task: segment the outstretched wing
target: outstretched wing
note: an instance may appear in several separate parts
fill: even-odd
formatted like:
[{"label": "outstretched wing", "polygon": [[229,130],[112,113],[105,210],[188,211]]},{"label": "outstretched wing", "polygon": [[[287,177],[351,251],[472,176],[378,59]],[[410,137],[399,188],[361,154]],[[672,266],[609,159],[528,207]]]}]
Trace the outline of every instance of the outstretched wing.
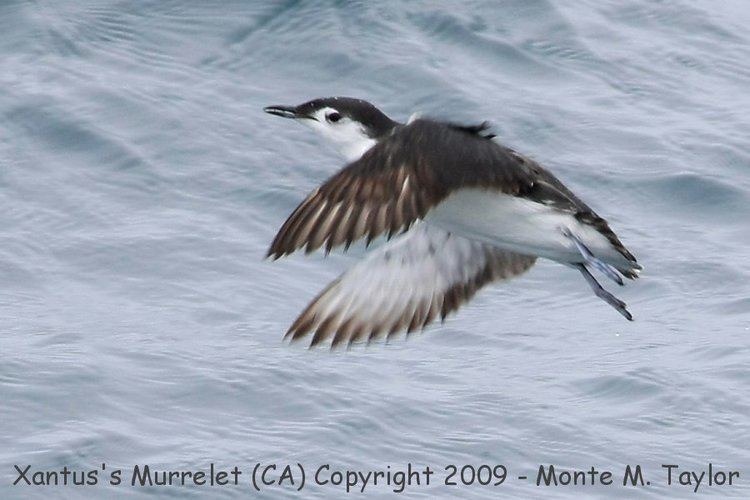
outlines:
[{"label": "outstretched wing", "polygon": [[605,237],[617,251],[634,264],[633,269],[623,269],[619,270],[627,277],[633,279],[637,278],[640,267],[632,253],[627,249],[610,227],[607,221],[599,215],[579,198],[566,186],[550,172],[535,161],[509,148],[505,148],[517,161],[525,166],[533,175],[535,179],[532,186],[525,192],[524,196],[534,201],[555,207],[559,210],[571,212],[581,222],[592,226]]},{"label": "outstretched wing", "polygon": [[533,187],[534,173],[507,149],[471,130],[428,120],[419,119],[396,129],[393,134],[370,149],[359,159],[345,167],[308,196],[295,210],[280,229],[267,254],[277,259],[304,246],[309,253],[325,244],[326,251],[341,244],[349,245],[365,235],[368,241],[386,232],[389,237],[406,229],[452,192],[463,187],[482,187],[517,196]]},{"label": "outstretched wing", "polygon": [[314,331],[310,346],[316,345],[330,338],[332,349],[344,342],[349,344],[361,340],[371,341],[385,334],[389,337],[403,330],[408,332],[423,328],[438,317],[442,318],[473,297],[477,290],[491,281],[510,278],[526,271],[535,263],[535,257],[500,250],[482,243],[454,235],[429,224],[419,224],[406,234],[375,250],[329,285],[307,307],[290,328],[285,338],[299,339]]},{"label": "outstretched wing", "polygon": [[[370,149],[358,160],[349,164],[314,191],[299,205],[282,226],[271,245],[267,255],[278,258],[303,247],[309,253],[325,245],[326,252],[341,244],[348,246],[364,236],[369,241],[385,233],[389,238],[399,232],[404,231],[452,193],[463,188],[479,188],[525,198],[570,213],[583,223],[592,226],[609,240],[613,247],[637,268],[636,259],[619,240],[604,218],[598,215],[552,174],[534,161],[483,136],[484,126],[464,127],[422,119],[399,127],[388,137]],[[623,275],[632,278],[637,277],[637,271],[624,268]]]}]

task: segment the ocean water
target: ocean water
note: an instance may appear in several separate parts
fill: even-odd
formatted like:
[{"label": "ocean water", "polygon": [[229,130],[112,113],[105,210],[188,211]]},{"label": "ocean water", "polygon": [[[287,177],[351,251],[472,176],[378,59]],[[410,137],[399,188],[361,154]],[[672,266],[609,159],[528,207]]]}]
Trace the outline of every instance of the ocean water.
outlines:
[{"label": "ocean water", "polygon": [[[698,496],[750,498],[750,9],[746,2],[613,0],[466,2],[157,1],[0,2],[0,474],[2,498],[563,498],[683,498],[693,496],[694,485],[667,484],[666,463],[680,466],[677,472],[715,468],[741,472],[732,487],[700,484]],[[363,250],[264,261],[268,245],[290,211],[343,161],[307,130],[261,111],[268,104],[294,104],[331,94],[367,98],[399,121],[414,113],[467,122],[490,120],[500,140],[545,164],[606,219],[645,267],[641,280],[615,290],[636,317],[629,323],[592,294],[577,272],[544,260],[517,280],[488,287],[448,321],[409,338],[333,353],[282,344],[282,334],[308,301],[363,254]],[[409,465],[435,470],[430,484],[410,484],[401,495],[383,483],[347,494],[345,485],[314,485],[314,471],[373,471],[401,471]],[[172,471],[209,471],[210,464],[242,470],[238,486],[130,486],[133,466]],[[536,486],[538,466],[613,472],[615,485]],[[16,484],[16,466],[36,471],[98,471],[95,486]],[[447,466],[474,466],[505,466],[508,478],[500,485],[446,485]],[[250,478],[257,463],[293,469],[296,482],[253,489]],[[641,465],[647,486],[621,486],[625,466]],[[122,484],[108,483],[115,469],[121,469]],[[308,481],[299,492],[298,462]]]}]

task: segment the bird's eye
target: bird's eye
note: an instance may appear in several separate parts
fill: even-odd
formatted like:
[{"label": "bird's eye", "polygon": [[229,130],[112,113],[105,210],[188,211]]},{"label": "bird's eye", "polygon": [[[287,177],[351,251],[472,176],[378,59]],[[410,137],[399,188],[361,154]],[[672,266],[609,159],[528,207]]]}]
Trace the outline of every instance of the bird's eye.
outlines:
[{"label": "bird's eye", "polygon": [[326,115],[326,120],[331,123],[335,123],[339,121],[341,119],[341,115],[337,112],[333,112]]}]

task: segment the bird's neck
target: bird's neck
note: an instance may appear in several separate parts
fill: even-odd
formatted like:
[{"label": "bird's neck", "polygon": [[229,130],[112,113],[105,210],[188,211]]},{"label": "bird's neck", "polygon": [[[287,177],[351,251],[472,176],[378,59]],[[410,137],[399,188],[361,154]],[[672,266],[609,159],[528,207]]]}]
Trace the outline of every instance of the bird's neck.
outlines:
[{"label": "bird's neck", "polygon": [[352,162],[357,160],[362,157],[362,155],[376,144],[378,140],[368,137],[361,137],[360,139],[354,140],[344,143],[337,144],[339,151],[346,160],[348,162]]}]

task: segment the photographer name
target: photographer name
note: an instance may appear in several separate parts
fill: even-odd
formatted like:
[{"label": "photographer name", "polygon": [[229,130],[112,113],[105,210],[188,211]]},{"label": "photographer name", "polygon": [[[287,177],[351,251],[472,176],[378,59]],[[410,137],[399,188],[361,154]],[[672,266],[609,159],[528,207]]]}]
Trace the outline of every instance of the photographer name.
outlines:
[{"label": "photographer name", "polygon": [[[593,466],[589,469],[584,470],[572,469],[564,469],[551,465],[545,466],[540,464],[535,477],[536,486],[574,486],[597,485],[610,486],[616,484],[624,486],[651,486],[652,482],[644,476],[644,468],[640,465],[627,465],[618,478],[612,471],[600,470]],[[695,493],[703,486],[731,486],[736,485],[740,477],[740,472],[735,470],[724,470],[709,463],[705,469],[697,470],[682,468],[676,464],[661,464],[662,479],[667,486],[679,485],[692,487]]]}]

